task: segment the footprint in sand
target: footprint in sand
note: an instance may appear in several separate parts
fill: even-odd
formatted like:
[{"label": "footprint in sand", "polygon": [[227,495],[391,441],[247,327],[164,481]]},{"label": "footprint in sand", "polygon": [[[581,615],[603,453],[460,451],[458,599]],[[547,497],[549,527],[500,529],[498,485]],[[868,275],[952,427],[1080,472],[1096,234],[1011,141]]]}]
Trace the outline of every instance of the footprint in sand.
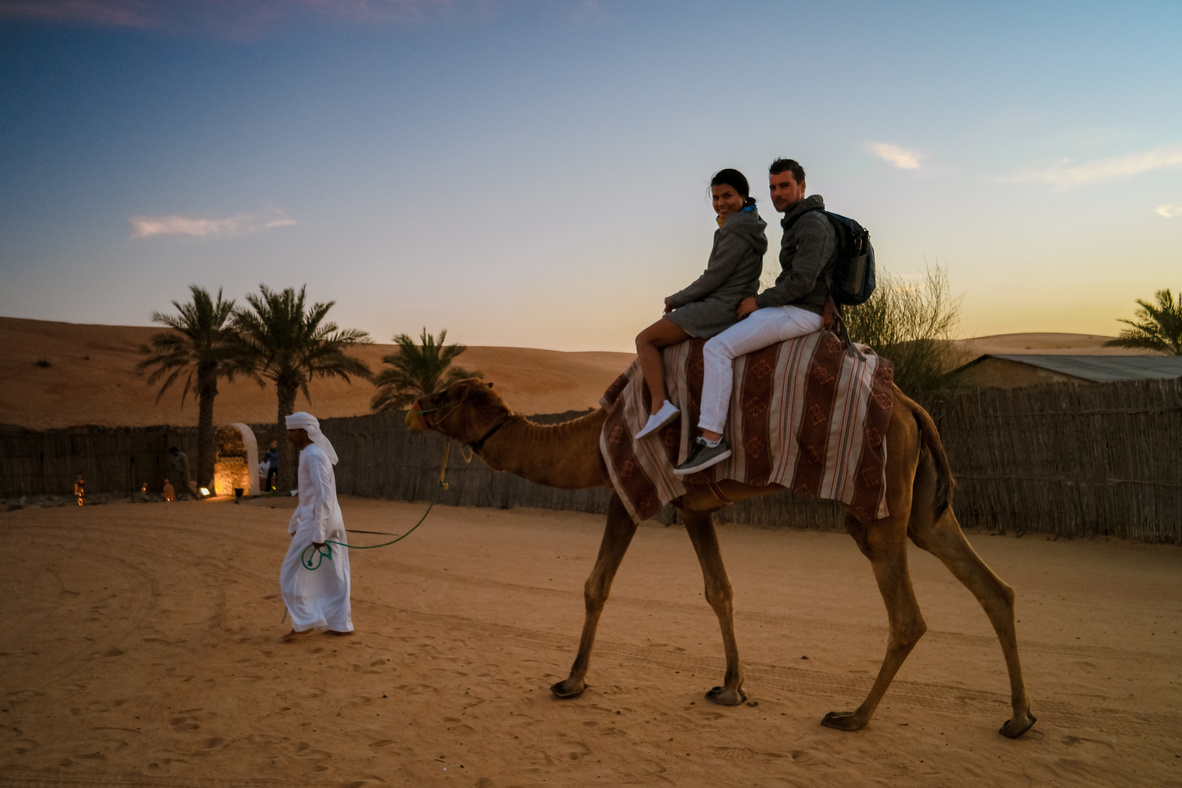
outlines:
[{"label": "footprint in sand", "polygon": [[175,731],[193,731],[200,728],[200,724],[195,717],[187,716],[181,716],[173,718],[169,721]]},{"label": "footprint in sand", "polygon": [[274,747],[287,741],[287,737],[270,734],[252,734],[245,739],[251,746],[267,748]]},{"label": "footprint in sand", "polygon": [[561,759],[577,760],[591,754],[591,749],[581,742],[564,742],[558,746],[556,755]]}]

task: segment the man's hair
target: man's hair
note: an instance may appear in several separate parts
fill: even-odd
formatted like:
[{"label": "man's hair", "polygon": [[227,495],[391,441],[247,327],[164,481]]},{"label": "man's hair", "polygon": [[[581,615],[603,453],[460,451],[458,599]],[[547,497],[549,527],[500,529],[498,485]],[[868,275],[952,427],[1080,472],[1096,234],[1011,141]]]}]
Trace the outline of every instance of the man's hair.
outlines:
[{"label": "man's hair", "polygon": [[796,161],[791,159],[778,158],[769,166],[769,175],[776,175],[781,174],[787,171],[791,171],[796,182],[801,183],[805,181],[805,172],[802,166]]}]

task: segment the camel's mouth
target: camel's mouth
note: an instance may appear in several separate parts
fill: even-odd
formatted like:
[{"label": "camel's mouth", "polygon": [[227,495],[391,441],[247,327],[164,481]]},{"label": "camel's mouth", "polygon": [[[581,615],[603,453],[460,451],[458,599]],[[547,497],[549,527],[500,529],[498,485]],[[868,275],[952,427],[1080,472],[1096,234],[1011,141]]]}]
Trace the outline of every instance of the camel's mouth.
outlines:
[{"label": "camel's mouth", "polygon": [[418,402],[416,400],[407,410],[405,418],[405,425],[409,431],[416,432],[427,431],[429,427],[423,416]]}]

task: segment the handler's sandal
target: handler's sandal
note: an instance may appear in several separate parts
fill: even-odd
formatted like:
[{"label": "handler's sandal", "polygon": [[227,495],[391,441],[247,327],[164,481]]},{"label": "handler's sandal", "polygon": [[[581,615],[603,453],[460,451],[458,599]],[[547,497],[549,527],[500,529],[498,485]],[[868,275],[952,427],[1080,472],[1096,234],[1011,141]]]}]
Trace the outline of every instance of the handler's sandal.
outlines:
[{"label": "handler's sandal", "polygon": [[694,447],[686,461],[674,468],[673,474],[677,476],[686,476],[708,468],[730,457],[732,453],[728,443],[723,438],[716,446],[710,447],[703,438],[698,438]]},{"label": "handler's sandal", "polygon": [[640,439],[661,429],[676,419],[679,414],[679,409],[667,400],[665,400],[662,405],[661,409],[656,413],[651,415],[642,429],[635,435],[635,439]]}]

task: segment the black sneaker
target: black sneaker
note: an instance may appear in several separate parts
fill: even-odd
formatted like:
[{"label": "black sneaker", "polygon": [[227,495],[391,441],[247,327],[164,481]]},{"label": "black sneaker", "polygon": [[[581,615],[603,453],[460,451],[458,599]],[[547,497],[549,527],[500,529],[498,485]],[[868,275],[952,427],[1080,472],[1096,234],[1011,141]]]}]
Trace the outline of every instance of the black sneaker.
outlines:
[{"label": "black sneaker", "polygon": [[709,447],[702,438],[698,438],[693,449],[685,462],[674,468],[673,474],[677,476],[686,476],[708,468],[730,457],[732,452],[726,440],[721,440],[717,446]]}]

